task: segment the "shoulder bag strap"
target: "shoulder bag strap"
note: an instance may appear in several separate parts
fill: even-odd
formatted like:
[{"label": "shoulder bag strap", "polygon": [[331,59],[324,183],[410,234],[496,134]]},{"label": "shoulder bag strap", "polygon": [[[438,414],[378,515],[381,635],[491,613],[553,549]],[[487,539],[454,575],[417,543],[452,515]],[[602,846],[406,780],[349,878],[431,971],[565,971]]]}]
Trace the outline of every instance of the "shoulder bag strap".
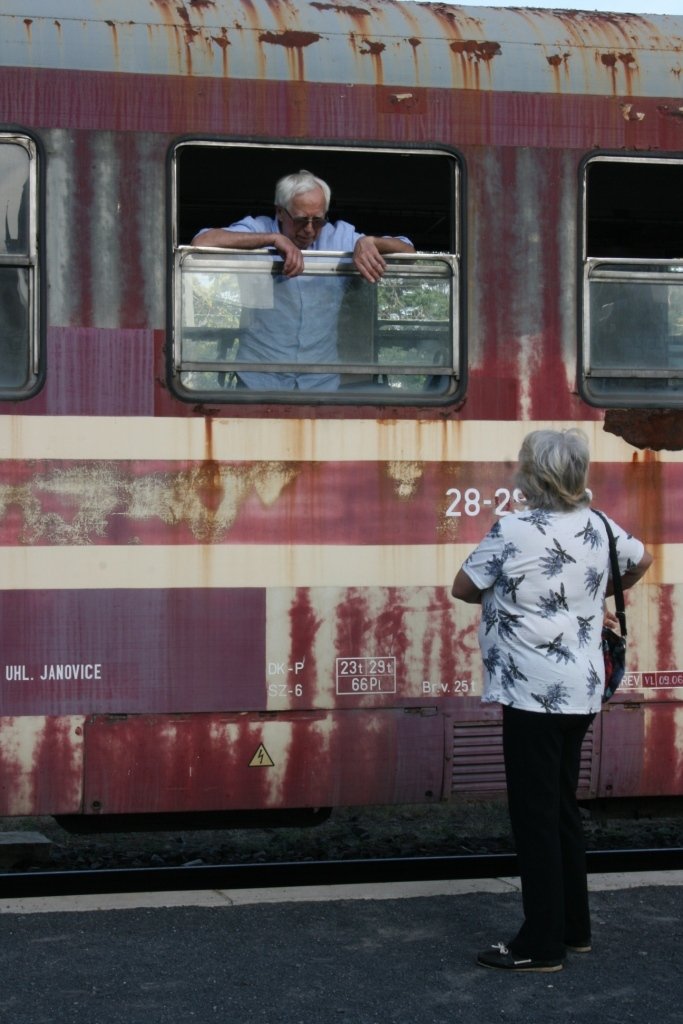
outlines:
[{"label": "shoulder bag strap", "polygon": [[608,538],[610,563],[616,611],[619,622],[622,636],[627,636],[624,599],[620,572],[618,562],[615,539],[608,521],[604,514],[593,507],[592,511],[602,520],[606,530]]}]

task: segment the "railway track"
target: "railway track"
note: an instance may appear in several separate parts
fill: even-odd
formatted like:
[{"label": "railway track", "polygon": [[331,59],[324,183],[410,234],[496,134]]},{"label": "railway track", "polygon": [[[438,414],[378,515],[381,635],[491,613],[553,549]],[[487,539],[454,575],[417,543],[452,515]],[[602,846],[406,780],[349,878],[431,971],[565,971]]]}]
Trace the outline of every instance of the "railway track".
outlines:
[{"label": "railway track", "polygon": [[[375,883],[486,878],[514,876],[517,870],[515,854],[471,855],[264,863],[77,870],[11,872],[0,873],[0,899],[133,892],[185,891],[190,890],[264,888],[321,885]],[[632,849],[589,851],[587,857],[590,874],[683,869],[683,847],[664,849]]]}]

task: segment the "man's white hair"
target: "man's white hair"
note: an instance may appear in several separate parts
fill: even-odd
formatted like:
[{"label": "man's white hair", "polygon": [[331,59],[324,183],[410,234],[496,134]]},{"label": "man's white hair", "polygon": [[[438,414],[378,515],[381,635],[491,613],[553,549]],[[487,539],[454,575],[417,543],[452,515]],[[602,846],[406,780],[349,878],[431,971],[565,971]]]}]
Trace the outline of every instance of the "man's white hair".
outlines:
[{"label": "man's white hair", "polygon": [[275,205],[289,212],[289,207],[295,196],[309,192],[318,188],[323,192],[326,214],[329,207],[331,195],[331,189],[327,183],[306,170],[301,170],[278,179],[275,190]]}]

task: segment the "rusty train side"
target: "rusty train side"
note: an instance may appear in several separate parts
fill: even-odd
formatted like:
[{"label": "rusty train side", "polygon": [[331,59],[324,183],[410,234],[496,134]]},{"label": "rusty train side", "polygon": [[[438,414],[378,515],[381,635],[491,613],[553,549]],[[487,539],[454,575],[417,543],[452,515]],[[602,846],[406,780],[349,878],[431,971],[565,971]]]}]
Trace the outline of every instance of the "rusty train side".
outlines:
[{"label": "rusty train side", "polygon": [[[476,612],[452,606],[449,583],[468,551],[513,498],[512,473],[521,439],[533,426],[578,424],[590,435],[595,501],[644,539],[657,558],[647,581],[629,595],[629,676],[591,731],[582,768],[581,795],[587,799],[675,797],[683,794],[683,640],[674,629],[683,586],[683,412],[675,369],[639,362],[622,391],[588,373],[583,297],[593,288],[587,238],[590,175],[641,172],[655,184],[683,171],[683,18],[456,6],[393,0],[122,0],[115,4],[74,0],[66,18],[50,0],[29,0],[21,16],[0,12],[0,155],[17,146],[27,169],[22,201],[7,199],[0,279],[28,281],[26,364],[0,381],[0,814],[86,816],[310,808],[492,796],[504,790],[498,711],[482,705]],[[452,313],[457,375],[437,397],[331,396],[329,401],[192,392],[177,369],[175,296],[192,234],[216,218],[268,201],[275,168],[310,166],[327,174],[349,220],[377,218],[388,233],[414,233],[419,252],[446,253],[456,269]],[[683,251],[645,253],[653,282],[676,296]],[[596,288],[623,272],[623,256],[601,251]],[[672,223],[683,224],[679,198],[671,194]],[[17,252],[22,222],[29,242]]]}]

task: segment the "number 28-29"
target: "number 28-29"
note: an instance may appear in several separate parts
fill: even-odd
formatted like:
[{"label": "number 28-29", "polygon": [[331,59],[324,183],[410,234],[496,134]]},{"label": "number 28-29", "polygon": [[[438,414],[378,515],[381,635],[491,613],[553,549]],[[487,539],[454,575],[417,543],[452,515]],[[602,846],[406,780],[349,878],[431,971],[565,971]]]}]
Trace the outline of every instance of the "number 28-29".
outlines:
[{"label": "number 28-29", "polygon": [[459,517],[463,515],[473,517],[478,515],[484,510],[492,508],[496,515],[501,516],[508,514],[511,510],[510,505],[511,501],[518,504],[523,501],[523,494],[518,488],[511,491],[507,488],[497,488],[492,499],[482,498],[481,493],[478,488],[468,488],[463,491],[457,488],[449,488],[446,493],[452,500],[446,512],[446,517]]}]

